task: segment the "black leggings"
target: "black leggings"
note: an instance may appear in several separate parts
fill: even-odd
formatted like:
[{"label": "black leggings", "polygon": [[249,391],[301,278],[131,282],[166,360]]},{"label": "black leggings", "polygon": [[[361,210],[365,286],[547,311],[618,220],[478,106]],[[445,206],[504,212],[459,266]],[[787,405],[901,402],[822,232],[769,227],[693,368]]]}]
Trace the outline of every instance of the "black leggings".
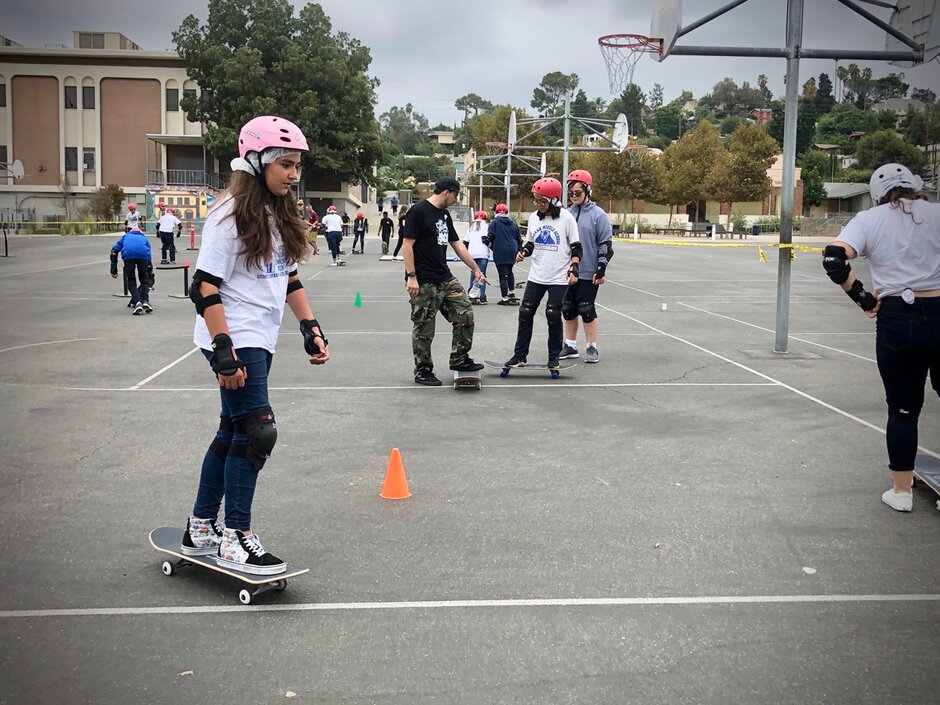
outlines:
[{"label": "black leggings", "polygon": [[519,313],[518,333],[514,349],[515,356],[526,359],[528,355],[533,331],[534,317],[543,297],[547,294],[546,317],[548,321],[548,356],[550,360],[558,360],[562,349],[563,341],[563,324],[561,314],[561,307],[568,285],[548,285],[527,281]]},{"label": "black leggings", "polygon": [[396,247],[394,251],[393,256],[397,257],[402,246],[404,237],[402,228],[400,228],[399,231],[397,243]]},{"label": "black leggings", "polygon": [[513,263],[507,264],[498,264],[496,265],[499,276],[501,295],[505,298],[515,291],[515,280],[513,270]]},{"label": "black leggings", "polygon": [[354,240],[352,248],[354,251],[356,248],[356,243],[359,242],[360,246],[359,252],[364,252],[364,239],[365,235],[364,232],[354,233]]}]

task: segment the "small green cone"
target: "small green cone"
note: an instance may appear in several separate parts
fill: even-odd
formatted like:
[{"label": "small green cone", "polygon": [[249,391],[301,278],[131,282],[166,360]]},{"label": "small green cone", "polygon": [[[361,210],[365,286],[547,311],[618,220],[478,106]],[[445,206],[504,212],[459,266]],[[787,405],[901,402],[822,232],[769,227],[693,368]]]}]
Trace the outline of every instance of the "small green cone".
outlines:
[{"label": "small green cone", "polygon": [[356,308],[362,307],[362,302],[360,292],[357,291],[356,294],[354,303],[354,307],[358,307]]}]

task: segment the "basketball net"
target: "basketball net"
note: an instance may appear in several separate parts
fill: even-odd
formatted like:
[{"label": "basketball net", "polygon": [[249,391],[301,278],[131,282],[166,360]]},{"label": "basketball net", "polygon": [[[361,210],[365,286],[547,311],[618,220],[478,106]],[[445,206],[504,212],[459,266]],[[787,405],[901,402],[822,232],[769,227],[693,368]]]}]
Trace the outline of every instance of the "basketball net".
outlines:
[{"label": "basketball net", "polygon": [[630,34],[614,34],[600,37],[598,41],[608,72],[609,86],[612,93],[620,96],[633,81],[634,70],[640,58],[645,54],[661,54],[663,43],[662,39]]}]

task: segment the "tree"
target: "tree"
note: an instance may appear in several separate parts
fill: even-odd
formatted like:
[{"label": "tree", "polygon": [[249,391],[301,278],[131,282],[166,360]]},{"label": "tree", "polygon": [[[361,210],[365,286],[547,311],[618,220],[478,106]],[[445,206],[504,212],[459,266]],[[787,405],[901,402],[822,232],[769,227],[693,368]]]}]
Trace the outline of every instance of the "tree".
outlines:
[{"label": "tree", "polygon": [[648,153],[638,159],[626,153],[606,152],[596,152],[588,155],[583,166],[591,172],[593,179],[592,198],[598,202],[612,202],[633,199],[654,201],[659,198],[665,173],[660,161],[655,155]]},{"label": "tree", "polygon": [[746,120],[740,116],[729,116],[720,122],[719,131],[722,136],[726,136],[732,134],[739,125],[746,123]]},{"label": "tree", "polygon": [[937,101],[937,95],[933,90],[922,88],[915,88],[911,93],[911,98],[924,104],[928,107]]},{"label": "tree", "polygon": [[729,78],[725,78],[714,85],[711,95],[715,106],[727,114],[731,113],[738,100],[739,87],[733,79]]},{"label": "tree", "polygon": [[645,97],[641,89],[634,83],[630,83],[620,97],[624,115],[626,116],[631,134],[635,135],[643,133],[643,116]]},{"label": "tree", "polygon": [[819,206],[827,197],[827,193],[824,186],[823,180],[818,171],[814,168],[808,169],[804,167],[801,172],[801,176],[803,183],[803,214],[808,215],[810,206]]},{"label": "tree", "polygon": [[809,170],[815,170],[821,177],[830,178],[834,175],[834,156],[820,150],[809,150],[801,156],[800,164],[804,173]]},{"label": "tree", "polygon": [[589,101],[587,95],[583,89],[579,89],[574,99],[571,104],[571,112],[573,116],[581,118],[592,117],[592,108],[591,101]]},{"label": "tree", "polygon": [[579,85],[579,78],[576,73],[566,74],[556,71],[544,75],[540,84],[533,91],[533,97],[530,103],[531,107],[544,114],[553,113],[565,96],[573,93]]},{"label": "tree", "polygon": [[427,134],[429,130],[427,119],[421,114],[414,111],[412,104],[408,103],[403,108],[394,106],[380,116],[379,120],[381,127],[382,135],[386,142],[393,144],[401,152],[405,154],[417,154],[419,144],[429,141]]},{"label": "tree", "polygon": [[[770,193],[771,184],[767,171],[773,163],[779,150],[776,141],[765,132],[763,128],[755,124],[742,124],[737,127],[730,137],[727,149],[721,151],[708,173],[706,180],[706,188],[712,198],[720,202],[729,204],[754,201],[760,201]],[[731,214],[729,209],[727,226],[731,225]]]},{"label": "tree", "polygon": [[344,32],[333,34],[330,20],[318,4],[307,4],[295,18],[292,4],[287,0],[208,0],[208,22],[202,26],[194,15],[187,16],[172,37],[190,75],[200,88],[199,96],[184,96],[181,103],[188,120],[204,124],[206,150],[222,159],[234,155],[238,128],[256,115],[277,114],[297,123],[311,148],[303,157],[304,175],[328,174],[334,179],[373,182],[372,170],[382,151],[374,113],[376,80],[367,74],[371,61],[370,50]]},{"label": "tree", "polygon": [[772,100],[773,96],[772,92],[768,89],[768,77],[764,74],[760,74],[758,77],[758,90],[761,92],[763,99],[761,103],[761,107],[765,106]]},{"label": "tree", "polygon": [[650,92],[648,104],[649,108],[654,111],[660,109],[663,105],[663,87],[660,83],[655,83]]},{"label": "tree", "polygon": [[105,221],[111,221],[115,215],[120,212],[125,196],[123,189],[119,186],[115,184],[110,184],[99,188],[93,192],[89,201],[89,207],[91,212],[98,220]]},{"label": "tree", "polygon": [[815,78],[810,77],[803,85],[802,90],[802,97],[814,100],[818,93],[818,89]]},{"label": "tree", "polygon": [[[802,154],[812,145],[816,128],[815,113],[815,103],[813,99],[802,97],[798,98],[798,110],[796,144],[796,155]],[[774,138],[782,150],[784,139],[785,114],[783,101],[774,101],[771,105],[771,119],[767,126],[767,133]]]},{"label": "tree", "polygon": [[657,135],[670,140],[678,139],[679,134],[680,108],[672,102],[656,111],[652,119],[652,125]]},{"label": "tree", "polygon": [[915,146],[899,137],[893,130],[880,130],[864,136],[859,140],[856,152],[859,168],[866,168],[873,169],[883,164],[895,162],[904,164],[915,173],[922,171],[925,161],[923,153]]},{"label": "tree", "polygon": [[838,66],[836,72],[837,76],[843,83],[845,91],[844,102],[854,102],[858,108],[864,109],[869,106],[876,89],[876,82],[872,75],[871,68],[860,69],[857,64],[853,63],[846,67]]},{"label": "tree", "polygon": [[891,73],[886,76],[876,80],[872,98],[877,102],[883,102],[892,98],[904,98],[907,94],[909,88],[909,84],[903,82],[904,74],[899,74]]},{"label": "tree", "polygon": [[817,91],[815,99],[816,116],[821,116],[827,114],[832,108],[835,102],[833,94],[833,85],[828,73],[821,73],[818,78],[817,87]]},{"label": "tree", "polygon": [[883,110],[876,113],[880,129],[896,129],[899,117],[897,112],[892,110]]},{"label": "tree", "polygon": [[855,132],[871,132],[877,130],[879,125],[877,115],[870,111],[863,111],[851,103],[841,103],[834,106],[828,114],[819,118],[817,125],[817,132],[820,141],[843,145],[847,144],[847,136]]},{"label": "tree", "polygon": [[58,188],[60,195],[59,204],[65,212],[65,220],[71,220],[71,209],[74,196],[73,187],[69,182],[65,174],[60,173],[58,180]]},{"label": "tree", "polygon": [[940,142],[940,105],[930,104],[923,112],[911,107],[901,121],[900,130],[905,140],[913,144],[925,147]]},{"label": "tree", "polygon": [[721,157],[724,151],[716,129],[708,121],[704,121],[692,131],[686,134],[682,139],[666,148],[661,156],[665,174],[660,198],[666,205],[675,206],[708,200],[712,194],[708,190],[707,179],[712,170]]},{"label": "tree", "polygon": [[485,100],[475,93],[469,93],[455,101],[455,107],[464,113],[464,122],[467,122],[469,118],[469,113],[472,109],[476,117],[481,110],[492,110],[494,106],[490,102]]}]

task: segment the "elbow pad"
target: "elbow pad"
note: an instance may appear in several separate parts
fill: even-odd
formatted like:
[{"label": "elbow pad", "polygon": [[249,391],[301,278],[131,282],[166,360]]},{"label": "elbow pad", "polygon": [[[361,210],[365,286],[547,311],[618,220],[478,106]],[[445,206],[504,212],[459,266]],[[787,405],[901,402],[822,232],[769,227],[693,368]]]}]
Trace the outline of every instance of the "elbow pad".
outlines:
[{"label": "elbow pad", "polygon": [[203,296],[200,290],[200,284],[204,281],[217,287],[222,284],[222,279],[197,269],[193,276],[189,292],[190,298],[194,304],[198,315],[205,317],[204,313],[207,308],[216,305],[222,305],[222,300],[219,293]]},{"label": "elbow pad", "polygon": [[580,242],[576,242],[571,244],[571,256],[572,258],[576,257],[581,258],[583,254],[583,250],[582,246]]},{"label": "elbow pad", "polygon": [[844,247],[829,245],[825,247],[823,254],[823,265],[826,272],[830,279],[836,284],[841,285],[847,281],[851,268],[847,261],[847,254]]}]

